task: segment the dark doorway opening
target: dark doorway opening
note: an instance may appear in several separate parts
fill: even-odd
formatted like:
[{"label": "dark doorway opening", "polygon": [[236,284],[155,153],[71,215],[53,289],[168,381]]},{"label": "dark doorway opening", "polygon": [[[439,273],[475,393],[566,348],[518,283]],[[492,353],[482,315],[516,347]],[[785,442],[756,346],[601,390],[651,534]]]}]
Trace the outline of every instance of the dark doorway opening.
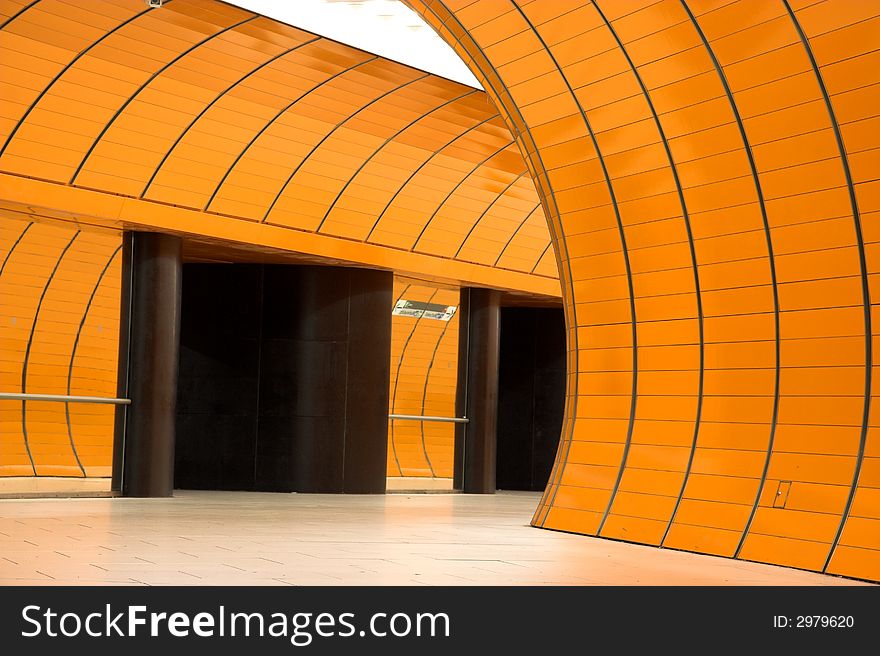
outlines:
[{"label": "dark doorway opening", "polygon": [[260,414],[258,392],[260,378],[263,268],[257,264],[215,265],[188,264],[183,266],[183,279],[175,455],[175,487],[187,489],[256,490],[257,451],[257,432]]},{"label": "dark doorway opening", "polygon": [[540,491],[546,486],[556,453],[562,424],[565,398],[566,350],[564,314],[561,308],[510,307],[501,309],[496,472],[498,489]]}]

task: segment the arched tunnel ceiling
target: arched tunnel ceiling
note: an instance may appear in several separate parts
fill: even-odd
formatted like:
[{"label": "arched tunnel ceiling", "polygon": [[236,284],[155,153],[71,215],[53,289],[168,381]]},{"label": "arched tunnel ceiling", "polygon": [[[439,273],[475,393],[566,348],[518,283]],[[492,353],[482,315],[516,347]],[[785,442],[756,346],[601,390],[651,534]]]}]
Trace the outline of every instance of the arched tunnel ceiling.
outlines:
[{"label": "arched tunnel ceiling", "polygon": [[[187,230],[197,234],[217,216],[249,224],[237,240],[251,242],[255,226],[333,237],[327,257],[358,262],[360,252],[344,245],[370,244],[388,249],[390,263],[400,252],[430,255],[407,272],[442,276],[450,261],[487,268],[504,287],[555,294],[557,272],[543,211],[524,162],[504,122],[483,92],[373,55],[220,2],[209,0],[168,0],[161,9],[148,9],[142,0],[73,2],[61,0],[4,1],[1,8],[0,173],[149,202],[137,208],[149,228],[156,204],[198,211]],[[99,214],[103,197],[83,204]],[[459,267],[458,279],[465,283],[471,267]],[[285,242],[296,251],[296,238]],[[14,186],[6,176],[2,187]]]},{"label": "arched tunnel ceiling", "polygon": [[569,335],[568,400],[561,445],[552,478],[532,523],[543,527],[880,580],[880,416],[875,397],[880,287],[880,79],[880,3],[837,0],[406,0],[469,64],[502,111],[529,162],[558,244]]}]

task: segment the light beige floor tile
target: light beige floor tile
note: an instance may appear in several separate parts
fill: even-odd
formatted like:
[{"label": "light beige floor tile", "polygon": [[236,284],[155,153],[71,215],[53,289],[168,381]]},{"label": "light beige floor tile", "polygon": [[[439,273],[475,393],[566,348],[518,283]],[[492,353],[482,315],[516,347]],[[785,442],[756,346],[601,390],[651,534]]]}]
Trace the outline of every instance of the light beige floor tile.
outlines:
[{"label": "light beige floor tile", "polygon": [[535,529],[528,525],[539,495],[528,493],[503,493],[491,496],[436,494],[361,496],[203,492],[179,492],[173,499],[36,499],[0,500],[0,585],[78,584],[191,585],[661,585],[836,585],[856,582],[809,572]]}]

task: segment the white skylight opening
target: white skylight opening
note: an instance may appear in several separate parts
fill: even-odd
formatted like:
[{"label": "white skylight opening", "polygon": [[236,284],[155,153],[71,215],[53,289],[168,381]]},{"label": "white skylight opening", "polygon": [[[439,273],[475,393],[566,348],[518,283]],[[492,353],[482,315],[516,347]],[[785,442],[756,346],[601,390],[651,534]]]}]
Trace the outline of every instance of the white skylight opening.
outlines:
[{"label": "white skylight opening", "polygon": [[232,4],[314,33],[416,68],[477,88],[483,88],[457,54],[414,12],[398,0],[231,0]]}]

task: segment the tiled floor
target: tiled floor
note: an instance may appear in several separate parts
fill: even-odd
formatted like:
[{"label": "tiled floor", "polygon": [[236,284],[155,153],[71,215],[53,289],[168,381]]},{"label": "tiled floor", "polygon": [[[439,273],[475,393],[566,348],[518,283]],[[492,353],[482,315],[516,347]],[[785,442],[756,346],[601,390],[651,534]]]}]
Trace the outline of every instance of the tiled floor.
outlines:
[{"label": "tiled floor", "polygon": [[53,496],[69,496],[84,495],[99,496],[103,494],[109,495],[111,488],[111,478],[103,478],[58,477],[38,476],[7,477],[0,477],[0,501],[5,496],[21,496],[30,495]]},{"label": "tiled floor", "polygon": [[180,492],[174,499],[53,499],[0,501],[0,584],[216,584],[303,585],[344,584],[461,585],[484,584],[720,584],[825,585],[848,584],[852,581],[794,570],[534,529],[527,525],[539,497],[529,493],[503,493],[493,496],[430,494],[371,496],[345,496],[208,492]]},{"label": "tiled floor", "polygon": [[386,480],[386,491],[401,492],[417,492],[430,491],[451,492],[453,489],[453,479],[449,478],[419,477],[388,477]]}]

